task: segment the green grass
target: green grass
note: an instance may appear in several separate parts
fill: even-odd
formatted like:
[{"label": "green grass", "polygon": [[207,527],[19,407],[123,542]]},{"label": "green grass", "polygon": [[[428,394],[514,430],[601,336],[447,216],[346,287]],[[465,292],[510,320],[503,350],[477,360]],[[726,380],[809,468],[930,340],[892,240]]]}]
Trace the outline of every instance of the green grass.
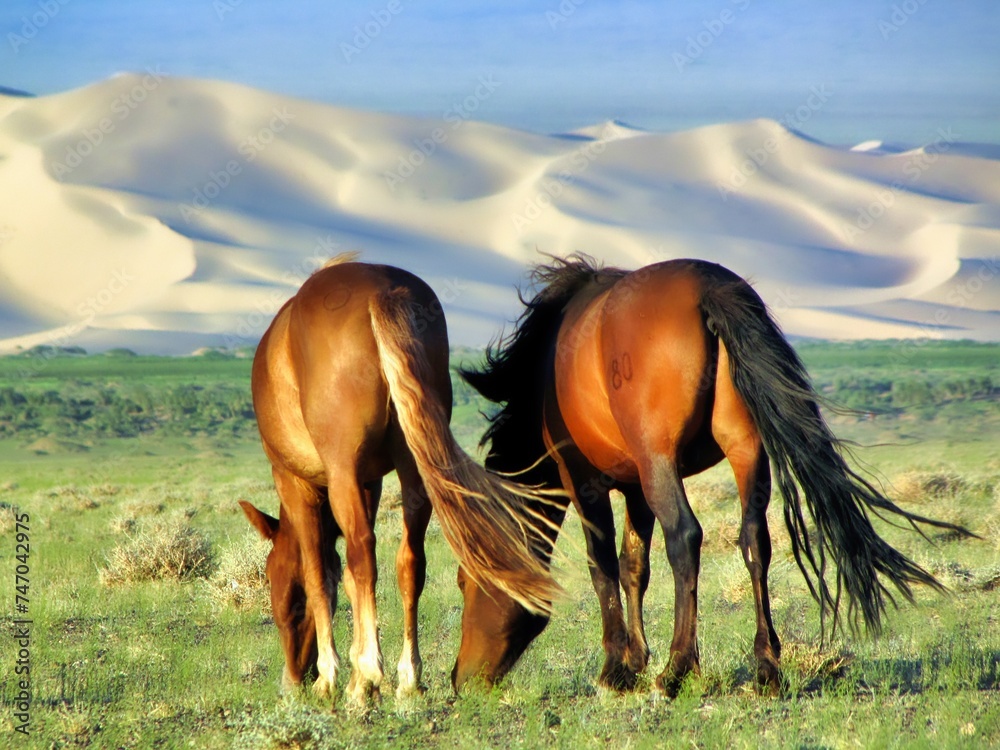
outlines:
[{"label": "green grass", "polygon": [[[235,502],[244,498],[273,513],[277,506],[266,461],[250,430],[212,432],[196,424],[176,435],[159,429],[129,439],[95,436],[85,452],[36,453],[25,434],[0,441],[0,633],[6,638],[14,616],[15,527],[11,508],[29,513],[32,698],[30,737],[14,734],[15,659],[6,644],[0,651],[0,745],[18,747],[524,747],[788,747],[986,747],[1000,743],[1000,427],[996,400],[962,402],[957,416],[940,403],[926,418],[903,414],[867,419],[835,417],[837,432],[870,446],[857,451],[915,511],[967,523],[983,540],[922,539],[912,532],[881,526],[887,539],[937,574],[953,591],[947,598],[920,590],[915,604],[890,612],[883,637],[818,641],[818,612],[790,555],[777,506],[770,513],[776,553],[770,583],[789,690],[780,698],[763,698],[753,690],[753,611],[747,574],[732,543],[738,511],[725,465],[689,482],[689,495],[706,533],[700,591],[699,634],[703,671],[673,702],[661,698],[651,684],[664,665],[672,627],[672,583],[660,534],[655,535],[645,621],[654,657],[635,694],[611,695],[594,685],[603,660],[599,612],[581,552],[579,520],[570,515],[559,545],[572,562],[560,577],[568,591],[548,627],[499,689],[453,696],[449,679],[460,637],[461,599],[455,583],[455,563],[435,524],[430,531],[428,584],[421,602],[421,639],[427,694],[401,705],[392,693],[402,617],[392,564],[402,529],[389,481],[377,524],[380,576],[377,594],[387,678],[382,704],[362,715],[304,692],[281,698],[277,689],[283,663],[275,628],[259,599],[241,607],[218,593],[219,573],[206,570],[183,580],[146,580],[105,586],[100,577],[114,550],[142,530],[167,522],[184,523],[210,542],[219,563],[248,548],[249,527]],[[87,357],[48,360],[43,387],[58,389],[69,379],[167,390],[207,378],[225,386],[246,385],[246,360]],[[885,372],[893,379],[921,370],[931,382],[992,371],[999,348],[934,344]],[[887,345],[809,345],[801,348],[817,382],[832,382],[841,370],[883,367]],[[455,431],[470,450],[482,431],[481,403],[456,392]],[[350,645],[350,607],[341,592],[335,624],[338,649],[346,662]],[[10,363],[0,358],[0,387],[30,388]],[[960,481],[920,483],[927,473],[959,477]]]}]

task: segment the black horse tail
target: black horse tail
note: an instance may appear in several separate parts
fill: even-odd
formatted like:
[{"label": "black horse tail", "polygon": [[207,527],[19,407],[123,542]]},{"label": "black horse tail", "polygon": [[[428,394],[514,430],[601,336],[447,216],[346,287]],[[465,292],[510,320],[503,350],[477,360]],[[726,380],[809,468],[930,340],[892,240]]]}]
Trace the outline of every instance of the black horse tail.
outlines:
[{"label": "black horse tail", "polygon": [[[847,592],[849,625],[855,633],[859,628],[859,615],[870,632],[879,633],[887,600],[898,607],[888,582],[907,600],[913,602],[912,584],[924,584],[940,591],[946,590],[932,575],[884,541],[873,528],[869,516],[901,518],[923,535],[920,523],[974,537],[962,527],[909,513],[896,505],[846,463],[841,442],[833,435],[820,412],[818,396],[811,386],[800,358],[784,337],[761,299],[748,283],[719,266],[704,264],[702,271],[705,278],[701,306],[708,329],[719,338],[729,353],[729,376],[753,417],[765,450],[773,464],[778,487],[784,499],[784,515],[796,561],[821,609],[821,626],[824,632],[827,614],[833,615],[831,632],[837,631],[841,593]],[[836,564],[836,588],[832,592],[825,579],[828,555]],[[816,529],[811,540],[803,512],[802,495]]]}]

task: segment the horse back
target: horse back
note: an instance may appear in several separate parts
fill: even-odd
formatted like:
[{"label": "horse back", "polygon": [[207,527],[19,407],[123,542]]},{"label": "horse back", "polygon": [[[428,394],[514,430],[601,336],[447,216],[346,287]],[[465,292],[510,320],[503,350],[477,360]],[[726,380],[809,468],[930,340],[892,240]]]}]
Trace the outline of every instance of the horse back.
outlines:
[{"label": "horse back", "polygon": [[323,268],[307,280],[293,298],[281,309],[261,341],[254,362],[252,380],[254,404],[264,448],[273,464],[278,462],[312,483],[327,486],[329,472],[354,471],[363,482],[378,478],[392,469],[388,442],[393,426],[388,390],[371,327],[370,306],[373,296],[388,289],[403,287],[409,292],[423,343],[434,372],[434,387],[450,406],[447,334],[440,306],[432,290],[419,278],[397,268],[359,263],[346,263]]},{"label": "horse back", "polygon": [[557,355],[556,378],[559,408],[571,438],[595,467],[622,481],[637,481],[646,457],[668,453],[683,460],[685,449],[707,434],[714,383],[715,342],[705,325],[700,305],[703,279],[698,265],[687,261],[670,261],[644,268],[624,276],[609,289],[577,309],[570,305],[559,338],[560,351]]},{"label": "horse back", "polygon": [[554,362],[554,397],[546,398],[545,431],[551,445],[568,438],[572,440],[592,465],[618,479],[629,479],[634,472],[634,465],[628,453],[626,444],[610,409],[608,381],[602,344],[602,330],[604,322],[604,307],[612,289],[588,289],[574,297],[568,306],[556,340]]}]

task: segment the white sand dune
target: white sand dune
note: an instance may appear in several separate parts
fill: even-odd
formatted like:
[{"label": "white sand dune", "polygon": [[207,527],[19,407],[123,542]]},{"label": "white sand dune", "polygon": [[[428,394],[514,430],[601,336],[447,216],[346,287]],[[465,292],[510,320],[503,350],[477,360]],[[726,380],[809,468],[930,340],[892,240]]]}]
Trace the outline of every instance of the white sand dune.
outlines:
[{"label": "white sand dune", "polygon": [[365,260],[398,264],[428,279],[444,303],[454,342],[483,344],[519,311],[515,290],[529,263],[579,250],[613,264],[634,267],[669,258],[698,257],[717,261],[752,279],[791,335],[838,338],[903,337],[1000,339],[1000,146],[959,143],[947,132],[919,149],[872,140],[851,149],[826,146],[766,120],[725,124],[672,134],[651,133],[614,121],[562,135],[543,136],[460,119],[433,120],[347,110],[220,82],[166,78],[152,73],[123,75],[77,90],[39,98],[0,95],[0,351],[42,343],[183,353],[199,346],[253,344],[279,306],[317,265],[338,251],[361,250]]}]

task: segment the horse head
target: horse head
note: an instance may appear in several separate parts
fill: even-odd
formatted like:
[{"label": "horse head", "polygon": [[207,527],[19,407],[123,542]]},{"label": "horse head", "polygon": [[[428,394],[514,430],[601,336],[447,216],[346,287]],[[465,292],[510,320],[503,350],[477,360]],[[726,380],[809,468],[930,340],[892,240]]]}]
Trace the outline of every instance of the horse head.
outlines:
[{"label": "horse head", "polygon": [[458,574],[458,585],[464,597],[461,646],[452,674],[453,687],[457,691],[471,680],[481,680],[488,686],[500,681],[514,665],[531,642],[542,632],[549,620],[548,616],[532,613],[487,581],[480,584],[472,580],[461,567]]},{"label": "horse head", "polygon": [[300,685],[307,674],[315,668],[317,660],[316,630],[304,587],[299,543],[291,523],[284,523],[261,511],[247,501],[240,501],[240,505],[251,524],[261,536],[272,543],[266,566],[266,575],[270,585],[272,612],[285,656],[285,666],[282,678],[283,690]]}]

